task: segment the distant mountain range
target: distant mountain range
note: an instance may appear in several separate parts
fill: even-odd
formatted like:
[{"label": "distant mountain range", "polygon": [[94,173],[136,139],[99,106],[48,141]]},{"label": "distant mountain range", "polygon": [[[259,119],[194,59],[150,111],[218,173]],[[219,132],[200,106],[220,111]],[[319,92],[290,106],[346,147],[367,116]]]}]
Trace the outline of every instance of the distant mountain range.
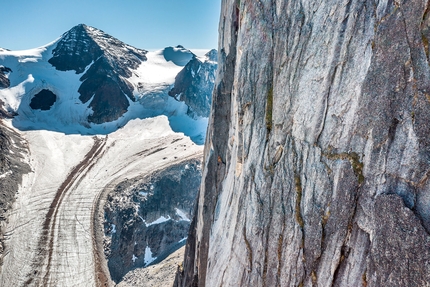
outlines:
[{"label": "distant mountain range", "polygon": [[181,46],[171,47],[152,52],[130,46],[96,28],[81,24],[72,28],[55,41],[42,47],[24,51],[11,51],[0,48],[0,105],[1,115],[14,115],[13,125],[23,130],[34,129],[45,129],[71,133],[91,134],[111,132],[122,126],[131,119],[151,117],[162,114],[168,116],[173,129],[190,136],[197,142],[203,143],[210,108],[212,91],[215,77],[217,51],[212,49],[202,58]]}]

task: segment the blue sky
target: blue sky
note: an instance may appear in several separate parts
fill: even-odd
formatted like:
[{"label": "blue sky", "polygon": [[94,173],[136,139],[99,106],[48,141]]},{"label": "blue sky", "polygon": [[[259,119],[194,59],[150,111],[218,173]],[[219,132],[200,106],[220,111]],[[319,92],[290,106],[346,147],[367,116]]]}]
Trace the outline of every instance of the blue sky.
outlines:
[{"label": "blue sky", "polygon": [[205,49],[210,48],[217,48],[218,28],[221,0],[68,0],[1,0],[0,47],[15,50],[29,49],[44,45],[54,40],[74,26],[81,23],[98,28],[128,44],[144,49],[155,49],[170,46],[182,45],[187,48]]}]

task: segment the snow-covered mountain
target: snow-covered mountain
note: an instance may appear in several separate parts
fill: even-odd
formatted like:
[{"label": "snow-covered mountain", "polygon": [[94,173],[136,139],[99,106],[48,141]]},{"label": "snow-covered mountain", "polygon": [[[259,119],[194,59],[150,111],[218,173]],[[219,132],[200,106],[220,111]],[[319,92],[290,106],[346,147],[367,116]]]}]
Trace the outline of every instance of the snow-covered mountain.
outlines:
[{"label": "snow-covered mountain", "polygon": [[[23,51],[0,50],[0,98],[3,102],[3,109],[11,114],[17,114],[13,121],[13,125],[22,130],[45,129],[68,133],[91,134],[105,134],[113,131],[127,123],[130,119],[166,115],[174,131],[183,132],[197,142],[203,143],[207,123],[207,116],[191,118],[187,116],[188,106],[168,96],[178,74],[190,60],[196,60],[197,56],[181,46],[167,48],[150,52],[130,46],[96,28],[81,24],[74,27],[53,42],[39,48]],[[215,70],[211,70],[211,76],[206,79],[213,82]],[[200,61],[205,62],[207,58],[203,57]]]},{"label": "snow-covered mountain", "polygon": [[[112,278],[118,282],[130,270],[159,261],[185,243],[195,195],[200,181],[203,143],[207,124],[207,116],[188,115],[193,101],[180,101],[168,93],[179,83],[175,78],[193,62],[207,63],[208,55],[200,57],[181,46],[171,47],[156,51],[147,51],[130,46],[97,29],[79,24],[51,43],[39,48],[23,51],[0,50],[0,191],[0,286],[113,286]],[[117,263],[122,267],[116,270]]]}]

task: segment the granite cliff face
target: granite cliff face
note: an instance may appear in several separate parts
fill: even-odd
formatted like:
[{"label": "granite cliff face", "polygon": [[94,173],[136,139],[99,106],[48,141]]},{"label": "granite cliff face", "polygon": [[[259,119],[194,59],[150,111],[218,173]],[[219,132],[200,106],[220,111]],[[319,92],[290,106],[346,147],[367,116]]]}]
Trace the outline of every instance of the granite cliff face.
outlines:
[{"label": "granite cliff face", "polygon": [[223,0],[220,22],[219,65],[205,150],[203,177],[196,214],[191,226],[183,269],[178,272],[175,286],[430,286],[430,139],[430,70],[429,65],[430,7],[427,1],[272,1],[247,1]]}]

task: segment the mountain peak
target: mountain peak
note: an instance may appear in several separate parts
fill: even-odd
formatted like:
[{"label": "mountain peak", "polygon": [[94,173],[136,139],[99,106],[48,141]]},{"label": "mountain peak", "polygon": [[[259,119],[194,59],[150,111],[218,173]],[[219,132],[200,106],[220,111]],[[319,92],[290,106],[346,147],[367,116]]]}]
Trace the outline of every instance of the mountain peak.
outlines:
[{"label": "mountain peak", "polygon": [[53,51],[53,56],[49,61],[57,70],[66,71],[71,70],[75,70],[77,74],[81,74],[91,62],[100,57],[103,53],[102,49],[100,48],[87,31],[88,26],[84,24],[79,24],[63,34],[56,47]]},{"label": "mountain peak", "polygon": [[[56,47],[53,51],[53,57],[48,61],[58,70],[64,71],[73,70],[78,74],[82,73],[89,64],[103,56],[112,64],[117,61],[121,61],[129,67],[134,68],[142,61],[146,60],[145,55],[147,51],[130,46],[98,29],[84,24],[78,24],[63,34]],[[127,70],[122,69],[121,74],[128,74]]]},{"label": "mountain peak", "polygon": [[80,79],[83,82],[78,91],[81,95],[79,99],[84,103],[92,99],[90,105],[94,112],[88,119],[92,122],[97,123],[101,123],[115,120],[127,110],[129,103],[126,96],[134,102],[133,87],[126,79],[132,76],[131,70],[136,69],[142,62],[147,60],[146,55],[147,51],[130,46],[98,29],[84,24],[79,24],[63,34],[53,51],[53,57],[47,61],[58,70],[63,71],[73,70],[78,74],[84,73]]}]

